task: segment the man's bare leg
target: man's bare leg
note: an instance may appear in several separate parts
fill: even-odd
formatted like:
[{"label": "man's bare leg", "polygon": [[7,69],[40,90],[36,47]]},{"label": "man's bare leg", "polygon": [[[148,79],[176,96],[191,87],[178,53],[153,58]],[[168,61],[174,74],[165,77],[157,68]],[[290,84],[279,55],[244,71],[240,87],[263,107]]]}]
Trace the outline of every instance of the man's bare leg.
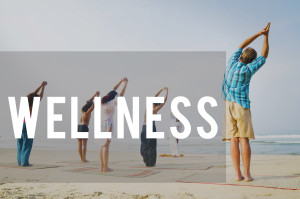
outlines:
[{"label": "man's bare leg", "polygon": [[244,171],[245,181],[248,182],[253,180],[252,176],[251,178],[250,169],[251,153],[251,147],[250,149],[249,139],[247,138],[240,138],[241,148],[242,159],[244,167]]},{"label": "man's bare leg", "polygon": [[240,165],[240,155],[239,142],[239,138],[232,138],[231,141],[230,146],[230,150],[231,156],[235,170],[236,176],[236,180],[239,181],[243,179],[242,174],[241,176]]},{"label": "man's bare leg", "polygon": [[82,151],[82,139],[78,139],[78,151],[81,161],[82,162],[83,162]]},{"label": "man's bare leg", "polygon": [[82,139],[82,155],[83,163],[89,162],[86,160],[87,146],[87,139]]}]

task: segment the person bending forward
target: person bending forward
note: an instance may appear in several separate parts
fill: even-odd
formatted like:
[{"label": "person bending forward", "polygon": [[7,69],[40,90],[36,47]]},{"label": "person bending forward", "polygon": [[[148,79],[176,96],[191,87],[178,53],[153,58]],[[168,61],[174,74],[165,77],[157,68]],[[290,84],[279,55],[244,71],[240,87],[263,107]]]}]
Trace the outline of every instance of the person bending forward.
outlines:
[{"label": "person bending forward", "polygon": [[[151,167],[155,166],[156,162],[157,154],[156,147],[157,149],[157,140],[155,139],[150,139],[146,138],[146,111],[152,111],[152,110],[147,110],[145,111],[144,120],[144,124],[142,128],[141,137],[141,143],[140,152],[144,162],[147,167]],[[169,88],[165,87],[159,91],[155,96],[156,97],[158,97],[159,96],[161,92],[165,90],[166,92],[164,99],[164,103],[157,103],[153,104],[153,109],[153,114],[157,114],[159,110],[163,107],[167,100],[168,94],[168,89]],[[153,132],[156,132],[156,126],[154,120],[153,123]]]}]

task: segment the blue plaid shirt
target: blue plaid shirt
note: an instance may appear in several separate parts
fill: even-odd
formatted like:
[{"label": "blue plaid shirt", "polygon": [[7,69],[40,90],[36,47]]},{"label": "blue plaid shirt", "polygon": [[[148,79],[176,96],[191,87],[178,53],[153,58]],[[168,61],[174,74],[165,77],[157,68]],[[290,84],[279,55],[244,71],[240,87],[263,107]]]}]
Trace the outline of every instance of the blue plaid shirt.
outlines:
[{"label": "blue plaid shirt", "polygon": [[253,61],[252,63],[246,64],[239,62],[239,59],[242,53],[242,48],[236,50],[229,60],[227,64],[222,87],[222,98],[225,100],[238,103],[244,108],[250,108],[249,92],[249,88],[251,77],[262,67],[265,62],[265,56],[260,56]]}]

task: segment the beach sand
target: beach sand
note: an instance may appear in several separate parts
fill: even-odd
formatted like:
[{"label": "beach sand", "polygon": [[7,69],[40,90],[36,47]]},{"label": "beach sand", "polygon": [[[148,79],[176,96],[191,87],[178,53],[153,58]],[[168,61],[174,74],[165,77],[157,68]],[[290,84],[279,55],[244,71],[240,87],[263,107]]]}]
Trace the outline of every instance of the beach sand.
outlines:
[{"label": "beach sand", "polygon": [[234,199],[239,198],[300,198],[300,156],[258,155],[253,155],[252,160],[252,174],[255,180],[249,183],[243,182],[236,182],[234,179],[234,172],[230,156],[226,156],[226,168],[221,156],[219,159],[214,156],[197,155],[187,154],[182,158],[158,158],[157,165],[155,168],[143,168],[142,160],[139,153],[115,152],[111,152],[111,166],[115,171],[106,175],[101,175],[98,171],[99,167],[98,152],[89,150],[87,158],[91,161],[85,165],[78,162],[78,156],[76,151],[52,151],[32,150],[31,161],[34,167],[21,168],[16,165],[16,149],[0,149],[0,198],[135,198],[139,199],[154,198],[226,198]]}]

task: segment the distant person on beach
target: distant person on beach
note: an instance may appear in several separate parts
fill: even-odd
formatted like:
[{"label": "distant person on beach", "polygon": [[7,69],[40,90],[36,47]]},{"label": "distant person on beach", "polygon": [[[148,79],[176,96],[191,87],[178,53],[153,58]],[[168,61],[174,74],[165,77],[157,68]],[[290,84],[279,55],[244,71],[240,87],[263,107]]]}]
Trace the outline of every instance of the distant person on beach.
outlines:
[{"label": "distant person on beach", "polygon": [[[171,132],[170,130],[169,137],[169,141],[170,145],[171,153],[173,157],[178,157],[180,156],[178,148],[179,140],[180,139],[175,138]],[[182,128],[183,126],[181,122],[172,114],[174,113],[170,113],[171,117],[171,122],[173,126],[175,126],[178,132],[182,132]]]},{"label": "distant person on beach", "polygon": [[[32,138],[28,138],[25,118],[23,124],[22,134],[20,139],[17,139],[17,155],[18,165],[21,166],[31,166],[33,165],[29,164],[29,159],[33,143],[33,139]],[[40,100],[42,100],[44,93],[45,85],[46,87],[47,83],[48,82],[44,81],[42,83],[34,92],[27,95],[30,112],[30,114],[32,113],[32,109],[35,96],[36,97],[40,97]]]},{"label": "distant person on beach", "polygon": [[[143,158],[143,160],[147,167],[151,167],[155,166],[156,162],[157,154],[156,147],[157,149],[157,139],[147,139],[146,136],[146,111],[153,111],[153,114],[157,114],[160,109],[164,106],[167,100],[168,94],[168,89],[169,88],[165,87],[159,91],[155,96],[156,97],[157,97],[162,93],[160,92],[165,91],[164,103],[157,103],[153,104],[153,110],[147,110],[145,111],[144,120],[144,124],[142,128],[141,137],[141,145],[140,152]],[[156,126],[154,120],[153,123],[153,132],[156,132]]]},{"label": "distant person on beach", "polygon": [[[269,49],[268,38],[270,26],[270,22],[268,25],[259,32],[253,36],[244,41],[234,53],[229,60],[226,67],[222,89],[223,93],[223,98],[225,101],[225,119],[226,131],[223,135],[223,140],[231,141],[230,148],[231,155],[235,170],[236,176],[236,180],[240,181],[244,179],[247,182],[254,180],[251,176],[250,171],[251,149],[249,143],[249,139],[255,139],[252,123],[251,116],[249,94],[249,87],[251,78],[264,64],[268,55]],[[264,41],[261,56],[257,57],[257,52],[252,48],[246,47],[262,34],[264,37]],[[241,145],[241,152],[244,169],[244,178],[242,175],[240,169],[240,155],[239,142]]]},{"label": "distant person on beach", "polygon": [[[100,93],[98,90],[91,98],[91,99],[87,101],[85,105],[82,107],[81,112],[80,124],[78,126],[78,132],[89,132],[89,128],[88,126],[90,121],[91,115],[91,113],[94,109],[94,105],[93,101],[96,96],[99,97]],[[86,160],[87,144],[87,140],[89,139],[78,139],[78,150],[81,161],[81,163],[89,162]]]},{"label": "distant person on beach", "polygon": [[[101,102],[101,111],[102,119],[101,124],[102,132],[110,132],[113,134],[114,127],[113,122],[113,115],[114,117],[115,108],[117,104],[117,100],[118,94],[116,91],[120,86],[123,82],[123,87],[119,95],[122,97],[123,96],[124,96],[128,81],[129,80],[125,77],[114,87],[112,91],[109,92],[106,96],[102,97]],[[104,141],[106,142],[101,144],[100,151],[100,155],[101,167],[100,171],[103,172],[108,172],[113,171],[112,169],[108,167],[109,153],[109,148],[111,141],[111,139],[107,139]]]}]

